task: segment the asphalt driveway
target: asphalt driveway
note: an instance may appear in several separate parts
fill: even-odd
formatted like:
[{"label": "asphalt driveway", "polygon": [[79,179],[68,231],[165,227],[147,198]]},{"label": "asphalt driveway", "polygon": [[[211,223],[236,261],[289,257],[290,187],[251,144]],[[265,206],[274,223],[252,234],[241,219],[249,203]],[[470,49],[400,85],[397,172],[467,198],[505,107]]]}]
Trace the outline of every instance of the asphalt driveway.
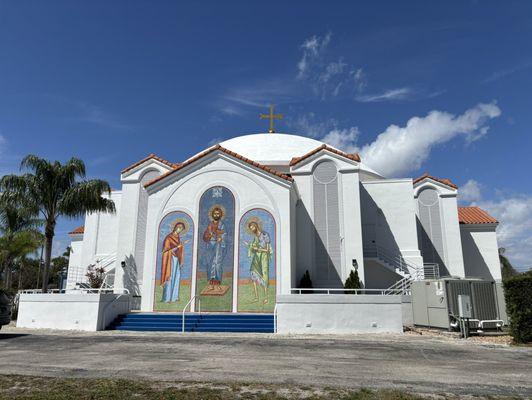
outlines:
[{"label": "asphalt driveway", "polygon": [[509,395],[532,396],[532,348],[497,347],[474,344],[469,342],[409,335],[332,337],[283,337],[271,335],[249,335],[130,333],[105,332],[92,334],[63,332],[22,331],[13,328],[0,332],[0,373],[65,377],[113,377],[136,378],[170,381],[247,382],[354,388],[394,388],[423,393],[445,393],[483,395]]}]

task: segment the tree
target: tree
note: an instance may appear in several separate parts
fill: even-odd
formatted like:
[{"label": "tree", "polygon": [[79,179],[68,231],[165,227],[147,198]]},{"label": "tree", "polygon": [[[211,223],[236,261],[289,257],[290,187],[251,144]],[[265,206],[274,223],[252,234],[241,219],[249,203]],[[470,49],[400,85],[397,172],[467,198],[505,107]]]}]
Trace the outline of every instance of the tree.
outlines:
[{"label": "tree", "polygon": [[519,274],[511,264],[507,257],[504,255],[506,250],[505,248],[499,248],[499,258],[501,266],[501,270],[502,280],[504,281],[510,278]]},{"label": "tree", "polygon": [[31,211],[20,206],[15,205],[12,198],[6,193],[0,194],[0,232],[2,236],[0,238],[0,257],[4,272],[4,286],[7,290],[11,289],[13,271],[16,267],[15,263],[20,261],[27,255],[36,251],[42,242],[42,234],[38,231],[41,221],[35,218],[31,215]]},{"label": "tree", "polygon": [[28,170],[23,175],[6,175],[0,181],[0,190],[7,192],[27,208],[43,218],[45,242],[44,247],[44,265],[42,289],[45,293],[48,288],[48,276],[51,260],[52,247],[56,224],[59,217],[74,218],[82,217],[88,212],[115,212],[115,207],[113,201],[102,196],[106,193],[110,195],[110,186],[106,181],[97,179],[85,179],[86,172],[85,165],[81,159],[72,158],[63,164],[58,161],[49,161],[34,155],[28,155],[21,161],[21,170]]},{"label": "tree", "polygon": [[[345,290],[346,289],[361,289],[362,285],[360,280],[359,278],[358,271],[352,269],[344,285]],[[356,292],[354,291],[347,291],[344,293],[349,294],[356,294]]]}]

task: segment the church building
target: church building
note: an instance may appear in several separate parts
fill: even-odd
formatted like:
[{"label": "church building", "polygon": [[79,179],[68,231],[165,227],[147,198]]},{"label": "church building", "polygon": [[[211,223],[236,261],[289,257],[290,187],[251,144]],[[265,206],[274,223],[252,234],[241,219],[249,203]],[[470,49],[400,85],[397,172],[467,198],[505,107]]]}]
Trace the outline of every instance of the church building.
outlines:
[{"label": "church building", "polygon": [[308,272],[313,288],[341,290],[351,271],[356,271],[366,293],[397,287],[418,279],[445,277],[472,277],[501,281],[496,232],[498,222],[479,207],[459,207],[457,201],[458,187],[448,179],[426,174],[418,178],[388,178],[366,165],[358,154],[350,154],[311,138],[288,134],[262,133],[240,136],[224,141],[184,160],[165,160],[153,154],[121,170],[121,188],[110,195],[116,206],[115,214],[95,213],[86,215],[85,224],[70,233],[72,241],[67,290],[85,284],[87,269],[90,265],[105,269],[104,284],[118,292],[126,288],[135,300],[133,308],[146,312],[180,312],[185,309],[192,311],[235,313],[273,313],[277,304],[291,299],[298,294],[301,278]]}]

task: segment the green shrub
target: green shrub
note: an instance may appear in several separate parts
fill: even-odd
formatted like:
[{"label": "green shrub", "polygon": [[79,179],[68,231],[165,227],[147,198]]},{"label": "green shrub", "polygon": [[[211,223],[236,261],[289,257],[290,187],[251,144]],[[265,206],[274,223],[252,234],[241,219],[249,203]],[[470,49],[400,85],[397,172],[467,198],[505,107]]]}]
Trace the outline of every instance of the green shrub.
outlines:
[{"label": "green shrub", "polygon": [[303,276],[300,281],[299,286],[299,288],[306,289],[314,288],[311,280],[310,275],[308,270],[307,269],[305,273]]},{"label": "green shrub", "polygon": [[[362,285],[357,270],[351,270],[349,277],[347,278],[345,283],[344,286],[345,289],[361,289]],[[356,294],[356,292],[352,291],[347,291],[344,293],[349,294]]]},{"label": "green shrub", "polygon": [[508,316],[510,321],[510,332],[513,337],[515,342],[520,343],[525,343],[532,342],[532,274],[524,274],[512,277],[503,282]]}]

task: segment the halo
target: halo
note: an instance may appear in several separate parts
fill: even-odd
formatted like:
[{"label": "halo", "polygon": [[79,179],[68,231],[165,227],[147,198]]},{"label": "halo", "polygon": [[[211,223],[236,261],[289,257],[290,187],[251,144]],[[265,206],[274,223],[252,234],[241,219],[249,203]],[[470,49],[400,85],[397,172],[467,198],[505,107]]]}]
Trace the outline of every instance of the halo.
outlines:
[{"label": "halo", "polygon": [[253,236],[254,234],[249,228],[249,224],[253,222],[255,222],[258,226],[260,231],[263,231],[263,222],[260,218],[256,216],[251,216],[253,217],[248,218],[245,223],[245,229],[247,233]]},{"label": "halo", "polygon": [[186,219],[182,218],[178,218],[174,220],[171,225],[172,231],[173,232],[175,228],[175,227],[178,223],[182,223],[184,225],[184,229],[182,230],[180,234],[183,235],[187,233],[189,229],[190,228],[189,223]]},{"label": "halo", "polygon": [[217,208],[221,209],[222,213],[222,215],[220,219],[224,219],[225,215],[226,215],[226,211],[225,207],[219,204],[215,204],[209,209],[208,216],[209,218],[212,222],[212,211],[216,208]]}]

